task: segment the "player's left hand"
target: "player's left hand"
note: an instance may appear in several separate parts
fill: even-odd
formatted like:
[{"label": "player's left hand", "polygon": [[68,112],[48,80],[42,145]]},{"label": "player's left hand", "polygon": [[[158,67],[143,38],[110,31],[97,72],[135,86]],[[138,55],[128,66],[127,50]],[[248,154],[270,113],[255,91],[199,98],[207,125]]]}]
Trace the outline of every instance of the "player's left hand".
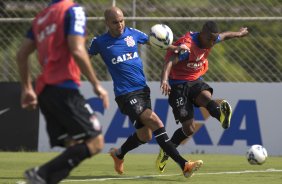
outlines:
[{"label": "player's left hand", "polygon": [[248,33],[248,28],[246,27],[242,27],[242,29],[241,27],[239,31],[240,33],[240,37],[246,36]]}]

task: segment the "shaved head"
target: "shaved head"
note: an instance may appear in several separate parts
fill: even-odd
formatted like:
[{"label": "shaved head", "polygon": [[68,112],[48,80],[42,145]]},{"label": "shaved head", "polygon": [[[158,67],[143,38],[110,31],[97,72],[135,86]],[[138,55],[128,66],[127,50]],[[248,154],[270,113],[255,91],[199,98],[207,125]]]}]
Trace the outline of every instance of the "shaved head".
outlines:
[{"label": "shaved head", "polygon": [[109,33],[114,37],[118,37],[123,34],[125,26],[124,16],[122,10],[120,8],[116,7],[111,7],[107,9],[106,9],[104,13],[105,21],[106,24],[109,29]]},{"label": "shaved head", "polygon": [[107,9],[106,9],[104,13],[104,16],[106,21],[113,18],[118,16],[122,16],[123,18],[123,13],[121,9],[117,7],[111,7]]}]

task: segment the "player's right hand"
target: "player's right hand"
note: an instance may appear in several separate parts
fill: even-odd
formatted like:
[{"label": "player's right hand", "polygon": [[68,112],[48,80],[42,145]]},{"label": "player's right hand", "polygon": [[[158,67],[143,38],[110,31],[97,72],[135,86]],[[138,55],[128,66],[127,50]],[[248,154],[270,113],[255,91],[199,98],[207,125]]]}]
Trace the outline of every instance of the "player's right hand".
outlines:
[{"label": "player's right hand", "polygon": [[109,107],[109,98],[107,90],[103,88],[100,84],[98,84],[94,87],[94,91],[97,96],[103,101],[103,104],[104,108],[108,109]]},{"label": "player's right hand", "polygon": [[161,82],[161,86],[160,87],[163,95],[164,94],[166,96],[170,94],[171,88],[167,80],[162,80]]},{"label": "player's right hand", "polygon": [[21,107],[24,109],[29,110],[33,110],[37,108],[38,101],[37,100],[37,96],[33,89],[23,89],[21,95]]},{"label": "player's right hand", "polygon": [[176,54],[181,52],[182,51],[186,51],[190,53],[190,50],[188,46],[184,44],[182,44],[178,46],[174,49],[174,53],[176,53]]}]

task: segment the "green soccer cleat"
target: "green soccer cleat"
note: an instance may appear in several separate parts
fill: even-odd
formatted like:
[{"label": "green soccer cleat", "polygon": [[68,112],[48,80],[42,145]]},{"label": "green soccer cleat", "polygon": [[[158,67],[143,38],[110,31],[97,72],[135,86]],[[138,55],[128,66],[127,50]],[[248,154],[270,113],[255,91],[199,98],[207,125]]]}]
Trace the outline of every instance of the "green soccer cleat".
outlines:
[{"label": "green soccer cleat", "polygon": [[156,167],[158,171],[162,173],[163,172],[164,172],[166,164],[167,164],[167,161],[169,157],[170,156],[166,155],[166,153],[162,150],[164,149],[160,149],[159,155],[158,156],[156,160]]},{"label": "green soccer cleat", "polygon": [[232,114],[232,109],[229,103],[225,100],[223,100],[220,104],[220,121],[223,128],[226,129],[230,127],[230,122]]}]

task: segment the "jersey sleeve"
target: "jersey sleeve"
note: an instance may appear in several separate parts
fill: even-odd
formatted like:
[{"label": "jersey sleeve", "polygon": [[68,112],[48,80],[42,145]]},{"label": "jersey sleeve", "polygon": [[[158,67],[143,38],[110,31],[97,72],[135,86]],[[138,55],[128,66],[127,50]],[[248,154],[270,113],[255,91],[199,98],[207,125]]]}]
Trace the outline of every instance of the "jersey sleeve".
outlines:
[{"label": "jersey sleeve", "polygon": [[[78,5],[76,5],[72,7],[66,12],[65,25],[65,34],[68,35],[80,35],[85,36],[86,34],[86,17],[83,8]],[[27,32],[26,34],[26,38],[28,38],[32,40],[34,40],[34,34],[32,30],[32,28],[30,28]]]},{"label": "jersey sleeve", "polygon": [[215,44],[216,44],[222,41],[220,35],[218,35],[216,41],[215,39]]},{"label": "jersey sleeve", "polygon": [[98,41],[97,38],[98,37],[94,37],[91,41],[90,45],[88,49],[88,54],[91,55],[95,55],[99,53],[97,41]]},{"label": "jersey sleeve", "polygon": [[83,8],[77,5],[76,5],[72,7],[67,11],[66,17],[66,21],[65,26],[67,36],[68,35],[78,35],[85,36],[86,34],[86,16]]},{"label": "jersey sleeve", "polygon": [[[168,62],[170,58],[174,55],[174,56],[178,56],[180,61],[186,60],[189,56],[189,52],[180,52],[179,54],[175,53],[171,50],[167,50],[166,56],[165,57],[165,61]],[[189,48],[191,47],[191,38],[190,40],[187,36],[188,34],[183,35],[185,36],[180,37],[177,41],[173,43],[174,46],[178,46],[184,44]]]},{"label": "jersey sleeve", "polygon": [[32,28],[31,28],[27,31],[26,36],[26,38],[28,38],[32,40],[36,39],[34,38],[34,34],[32,30]]},{"label": "jersey sleeve", "polygon": [[147,43],[149,39],[148,35],[141,31],[134,29],[136,33],[137,37],[137,40],[139,44],[146,44]]}]

